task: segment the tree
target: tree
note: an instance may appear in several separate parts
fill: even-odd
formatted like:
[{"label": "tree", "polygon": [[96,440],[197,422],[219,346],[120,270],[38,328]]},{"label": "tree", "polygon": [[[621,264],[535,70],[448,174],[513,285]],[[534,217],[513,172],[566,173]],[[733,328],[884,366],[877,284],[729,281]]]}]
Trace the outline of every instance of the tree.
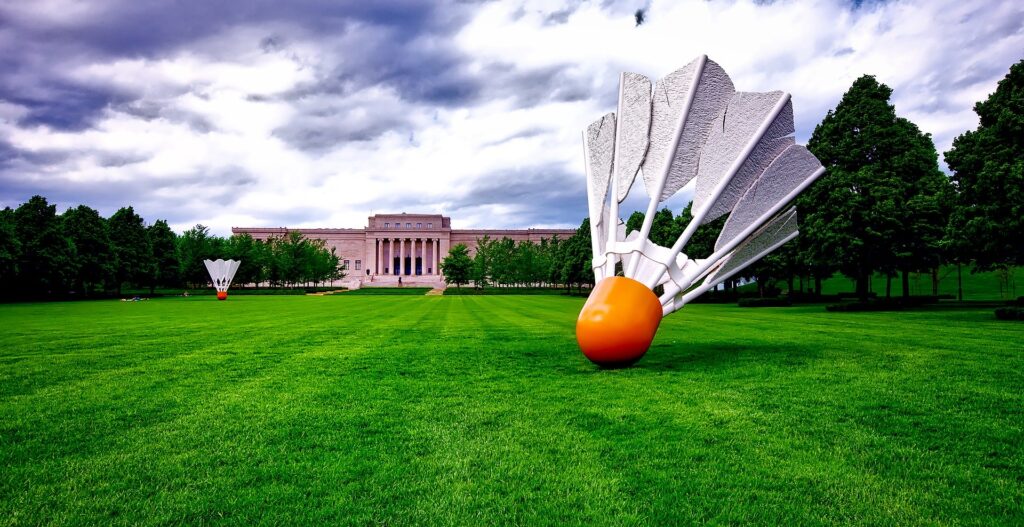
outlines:
[{"label": "tree", "polygon": [[[714,254],[714,247],[728,217],[727,214],[698,227],[684,249],[690,259],[706,258]],[[692,220],[692,200],[674,220],[674,228],[671,235],[672,240],[667,246],[671,246]]]},{"label": "tree", "polygon": [[985,100],[977,103],[974,109],[980,120],[977,130],[966,132],[955,139],[951,150],[945,153],[945,159],[953,173],[954,193],[953,210],[947,231],[947,245],[953,253],[962,257],[970,255],[979,271],[1024,264],[1024,183],[1024,59],[1012,66],[1006,77],[999,82],[996,91]]},{"label": "tree", "polygon": [[292,285],[298,284],[305,277],[309,275],[308,270],[304,268],[307,264],[306,257],[309,243],[299,231],[290,231],[281,237],[273,240],[275,262],[278,267],[281,280],[286,283]]},{"label": "tree", "polygon": [[87,294],[91,287],[102,286],[113,279],[116,266],[116,260],[113,253],[106,220],[96,210],[84,205],[80,205],[75,208],[67,210],[62,217],[64,232],[75,248],[76,260],[76,272],[74,278],[75,287]]},{"label": "tree", "polygon": [[830,110],[814,131],[807,145],[827,169],[827,173],[811,186],[797,203],[802,214],[801,235],[806,237],[807,259],[811,262],[833,262],[839,270],[856,281],[858,297],[866,301],[871,273],[882,271],[891,274],[899,270],[910,270],[925,262],[932,263],[938,250],[938,239],[915,231],[924,223],[936,220],[932,210],[933,198],[941,187],[930,138],[907,120],[898,118],[889,100],[892,90],[868,74],[855,81],[834,110]]},{"label": "tree", "polygon": [[152,271],[149,278],[151,293],[156,286],[172,287],[180,284],[179,269],[179,263],[176,249],[177,245],[177,236],[170,228],[166,220],[158,220],[147,228],[146,232],[151,252]]},{"label": "tree", "polygon": [[62,223],[56,214],[56,206],[48,204],[46,199],[37,195],[14,210],[15,237],[20,242],[20,250],[16,264],[19,270],[18,287],[33,294],[63,291],[76,273],[74,245],[64,236]]},{"label": "tree", "polygon": [[7,293],[14,287],[18,271],[17,263],[21,256],[21,244],[16,235],[16,230],[14,212],[11,208],[5,207],[0,213],[0,292]]},{"label": "tree", "polygon": [[449,253],[441,262],[441,269],[447,284],[454,284],[459,288],[464,284],[469,283],[471,272],[474,266],[473,260],[469,258],[467,245],[461,243],[452,247]]},{"label": "tree", "polygon": [[895,146],[893,154],[893,170],[901,184],[900,191],[895,198],[899,223],[891,239],[894,258],[891,265],[902,274],[902,295],[904,299],[909,299],[909,272],[914,271],[931,271],[936,278],[942,252],[944,231],[949,219],[948,197],[951,190],[950,181],[939,169],[937,152],[929,134],[922,133],[912,122],[898,117],[895,128]]},{"label": "tree", "polygon": [[266,252],[265,248],[267,245],[257,240],[247,233],[233,235],[226,240],[225,247],[227,257],[241,262],[235,275],[234,282],[241,284],[258,284],[266,279]]},{"label": "tree", "polygon": [[119,294],[123,284],[137,285],[145,283],[152,272],[152,254],[147,236],[143,218],[134,212],[133,208],[129,206],[120,209],[112,215],[108,221],[109,225],[111,246],[117,262],[115,277]]},{"label": "tree", "polygon": [[490,280],[492,276],[492,259],[493,261],[492,247],[494,242],[486,234],[484,237],[477,239],[476,251],[473,258],[469,278],[473,282],[475,287],[480,288],[486,287],[490,284]]},{"label": "tree", "polygon": [[196,226],[186,231],[177,239],[176,250],[178,257],[180,278],[189,286],[194,287],[205,286],[209,281],[209,276],[204,264],[204,259],[218,259],[217,250],[220,244],[219,240],[209,234],[209,229],[198,223]]},{"label": "tree", "polygon": [[561,268],[560,281],[569,288],[573,285],[577,285],[578,290],[581,291],[584,284],[594,285],[594,275],[592,267],[592,250],[589,218],[585,218],[575,233],[561,245]]},{"label": "tree", "polygon": [[305,246],[303,268],[307,270],[304,280],[313,282],[315,287],[318,283],[339,279],[345,276],[345,269],[341,264],[341,260],[336,254],[334,249],[327,249],[325,240],[319,239],[312,239]]}]

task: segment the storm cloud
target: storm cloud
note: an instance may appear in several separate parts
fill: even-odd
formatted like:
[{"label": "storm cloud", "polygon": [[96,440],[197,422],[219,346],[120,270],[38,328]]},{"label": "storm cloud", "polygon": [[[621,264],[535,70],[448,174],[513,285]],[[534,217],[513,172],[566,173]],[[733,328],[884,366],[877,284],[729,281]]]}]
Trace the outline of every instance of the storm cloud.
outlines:
[{"label": "storm cloud", "polygon": [[[587,213],[579,132],[592,120],[615,108],[618,72],[633,71],[659,78],[703,52],[723,65],[741,91],[786,90],[794,93],[798,139],[803,141],[856,77],[870,73],[893,88],[897,111],[931,133],[941,153],[956,135],[977,125],[971,106],[989,94],[1024,48],[1024,7],[1015,2],[953,1],[775,3],[737,0],[709,2],[518,1],[502,2],[342,1],[315,0],[234,2],[131,0],[0,2],[0,206],[14,206],[39,193],[65,208],[85,203],[107,214],[130,204],[148,220],[167,219],[179,231],[201,222],[223,235],[233,226],[356,227],[372,212],[431,212],[451,215],[456,227],[575,227]],[[637,27],[632,13],[643,6],[646,22]],[[677,209],[685,205],[689,190],[668,204]],[[634,196],[623,207],[625,213],[644,204]]]}]

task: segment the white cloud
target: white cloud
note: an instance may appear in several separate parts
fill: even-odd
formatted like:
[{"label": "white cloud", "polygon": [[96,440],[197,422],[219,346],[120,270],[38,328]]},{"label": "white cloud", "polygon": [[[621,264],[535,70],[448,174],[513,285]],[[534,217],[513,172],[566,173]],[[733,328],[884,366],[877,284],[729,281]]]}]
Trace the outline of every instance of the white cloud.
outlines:
[{"label": "white cloud", "polygon": [[[452,53],[460,63],[444,71],[425,71],[412,87],[436,85],[443,75],[461,75],[456,86],[470,90],[459,105],[412,97],[383,71],[392,63],[368,64],[363,53],[386,45],[393,34],[372,24],[352,23],[329,36],[282,24],[234,27],[163,54],[67,65],[66,81],[116,93],[127,103],[109,105],[89,128],[77,130],[21,122],[28,111],[21,104],[0,100],[0,139],[19,151],[50,156],[48,163],[18,162],[18,188],[49,188],[43,183],[56,181],[126,189],[121,204],[133,204],[149,220],[170,216],[178,231],[200,221],[223,235],[233,226],[273,225],[336,227],[360,227],[369,213],[401,210],[451,213],[457,227],[523,226],[523,218],[560,217],[562,221],[532,220],[570,226],[585,215],[585,207],[542,217],[536,209],[551,204],[525,196],[485,203],[519,181],[494,179],[551,173],[551,186],[566,186],[560,174],[576,174],[583,192],[580,129],[612,108],[617,72],[626,69],[658,78],[704,52],[724,66],[741,91],[784,89],[793,94],[801,141],[857,77],[868,72],[893,88],[896,111],[932,134],[941,153],[956,135],[977,125],[971,106],[991,92],[1024,48],[1024,5],[1011,2],[925,1],[876,4],[857,10],[839,2],[652,2],[644,25],[634,28],[631,8],[583,3],[559,23],[549,15],[572,5],[552,6],[550,2],[500,2],[483,5],[456,34],[415,36],[412,47],[425,55]],[[556,74],[583,97],[563,96],[542,82]],[[537,85],[517,84],[531,75],[538,77]],[[528,182],[544,193],[543,181]],[[414,62],[416,57],[388,57]]]}]

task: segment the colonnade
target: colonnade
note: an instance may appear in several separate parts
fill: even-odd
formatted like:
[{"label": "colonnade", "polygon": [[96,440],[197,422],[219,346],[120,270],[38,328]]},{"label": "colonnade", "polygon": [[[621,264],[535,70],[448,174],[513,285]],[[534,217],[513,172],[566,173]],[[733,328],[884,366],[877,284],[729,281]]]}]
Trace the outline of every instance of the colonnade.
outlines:
[{"label": "colonnade", "polygon": [[[447,247],[448,241],[440,238],[400,237],[392,238],[376,238],[371,240],[374,258],[372,264],[368,267],[374,274],[406,276],[417,275],[428,275],[439,276],[441,272],[438,264],[447,253]],[[400,264],[396,266],[396,259]]]}]

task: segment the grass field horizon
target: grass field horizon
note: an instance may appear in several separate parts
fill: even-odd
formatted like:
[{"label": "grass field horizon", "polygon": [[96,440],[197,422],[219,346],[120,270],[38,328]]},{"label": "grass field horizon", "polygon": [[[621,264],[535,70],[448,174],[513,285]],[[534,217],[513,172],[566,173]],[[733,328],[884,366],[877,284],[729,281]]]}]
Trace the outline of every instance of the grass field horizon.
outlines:
[{"label": "grass field horizon", "polygon": [[170,298],[130,303],[114,301],[11,304],[0,308],[0,525],[182,523],[273,524],[690,524],[1020,524],[1024,517],[1024,325],[995,321],[990,309],[935,308],[893,313],[826,313],[819,305],[748,310],[729,305],[692,305],[665,319],[650,352],[635,368],[601,371],[584,359],[574,344],[574,321],[584,299],[558,296],[341,296]]}]

